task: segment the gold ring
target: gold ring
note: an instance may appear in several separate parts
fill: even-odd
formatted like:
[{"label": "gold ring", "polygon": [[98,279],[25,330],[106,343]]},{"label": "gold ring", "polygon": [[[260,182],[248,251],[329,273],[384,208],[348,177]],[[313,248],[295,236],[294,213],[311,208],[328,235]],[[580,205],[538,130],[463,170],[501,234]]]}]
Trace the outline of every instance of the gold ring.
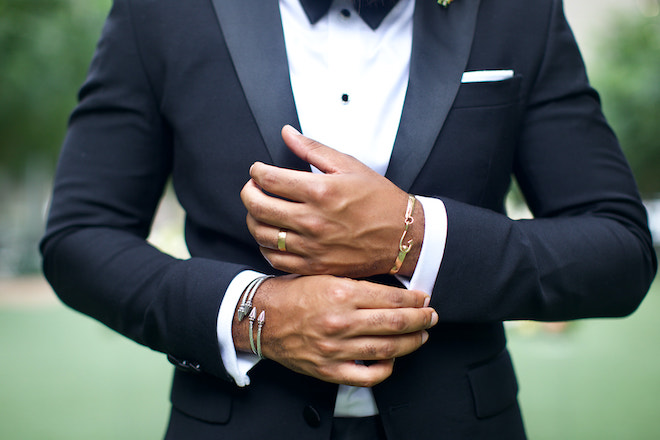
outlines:
[{"label": "gold ring", "polygon": [[279,251],[285,252],[287,251],[286,246],[286,239],[287,231],[283,230],[280,230],[278,234],[277,245]]}]

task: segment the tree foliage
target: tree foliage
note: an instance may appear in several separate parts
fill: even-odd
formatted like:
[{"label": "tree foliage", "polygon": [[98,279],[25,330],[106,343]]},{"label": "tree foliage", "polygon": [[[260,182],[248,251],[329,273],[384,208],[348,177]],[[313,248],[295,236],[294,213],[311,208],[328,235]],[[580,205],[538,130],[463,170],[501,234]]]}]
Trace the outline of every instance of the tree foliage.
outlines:
[{"label": "tree foliage", "polygon": [[601,40],[595,64],[593,82],[601,94],[604,111],[618,136],[636,177],[642,194],[648,197],[656,196],[660,191],[660,15],[649,16],[640,13],[619,15],[613,19],[606,34]]},{"label": "tree foliage", "polygon": [[0,0],[0,172],[20,177],[31,162],[45,162],[50,166],[55,161],[66,126],[66,119],[75,102],[76,91],[84,78],[90,58],[104,18],[110,5],[110,0]]}]

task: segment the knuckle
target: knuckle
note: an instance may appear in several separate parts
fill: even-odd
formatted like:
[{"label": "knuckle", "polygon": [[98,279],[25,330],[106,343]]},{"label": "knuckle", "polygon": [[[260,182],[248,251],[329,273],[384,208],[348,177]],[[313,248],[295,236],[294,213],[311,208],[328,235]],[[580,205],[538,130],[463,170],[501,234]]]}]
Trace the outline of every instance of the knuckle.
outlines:
[{"label": "knuckle", "polygon": [[245,205],[247,202],[247,185],[244,185],[239,194],[241,199]]},{"label": "knuckle", "polygon": [[395,357],[397,353],[397,348],[393,341],[388,341],[384,343],[380,349],[380,353],[383,357],[385,359],[390,359]]},{"label": "knuckle", "polygon": [[404,292],[398,289],[396,290],[391,291],[390,295],[390,299],[391,303],[395,306],[401,306],[404,304],[405,298]]},{"label": "knuckle", "polygon": [[345,332],[349,325],[348,321],[342,316],[337,314],[332,314],[326,316],[323,321],[323,328],[326,334],[331,335],[337,335]]},{"label": "knuckle", "polygon": [[263,217],[265,210],[263,206],[261,204],[257,203],[253,203],[247,202],[246,207],[249,213],[253,218],[258,220],[263,218]]},{"label": "knuckle", "polygon": [[400,333],[405,332],[408,328],[408,322],[402,314],[398,313],[393,313],[390,321],[390,325],[393,330]]},{"label": "knuckle", "polygon": [[327,200],[332,197],[333,192],[332,185],[325,182],[317,182],[316,184],[309,187],[309,195],[311,199],[318,201],[323,201]]},{"label": "knuckle", "polygon": [[259,184],[265,188],[269,188],[278,183],[279,179],[274,172],[267,168],[268,169],[261,170],[259,177]]},{"label": "knuckle", "polygon": [[301,224],[304,229],[310,236],[315,237],[321,237],[325,236],[326,230],[326,225],[322,218],[315,215],[310,214],[301,220]]},{"label": "knuckle", "polygon": [[317,342],[317,349],[320,355],[324,358],[331,358],[335,356],[339,351],[336,344],[329,340],[322,340]]},{"label": "knuckle", "polygon": [[330,289],[329,298],[333,303],[338,304],[343,304],[349,301],[350,294],[347,288],[341,283]]}]

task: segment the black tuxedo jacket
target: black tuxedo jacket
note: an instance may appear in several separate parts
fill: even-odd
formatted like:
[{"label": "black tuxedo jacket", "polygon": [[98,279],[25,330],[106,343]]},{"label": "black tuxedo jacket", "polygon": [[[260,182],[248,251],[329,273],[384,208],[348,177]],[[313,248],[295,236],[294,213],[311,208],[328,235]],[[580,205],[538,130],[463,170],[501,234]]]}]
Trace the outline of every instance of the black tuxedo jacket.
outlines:
[{"label": "black tuxedo jacket", "polygon": [[[424,347],[397,361],[393,376],[373,389],[388,439],[516,438],[524,436],[516,401],[517,385],[505,344],[502,319],[556,320],[629,314],[639,305],[656,271],[656,262],[642,206],[630,170],[600,110],[598,97],[588,84],[582,61],[558,0],[456,0],[445,10],[433,0],[416,0],[410,82],[387,177],[407,192],[443,199],[448,212],[448,240],[431,302],[441,318]],[[248,179],[248,168],[257,160],[284,167],[307,168],[285,148],[278,132],[285,123],[299,126],[290,85],[278,6],[276,0],[115,0],[70,124],[57,173],[47,233],[42,243],[45,273],[64,302],[140,343],[170,355],[178,365],[172,389],[173,415],[169,433],[170,438],[284,438],[315,439],[328,438],[337,386],[294,373],[266,359],[251,372],[252,386],[239,390],[227,376],[220,357],[215,327],[223,292],[235,275],[246,268],[272,273],[247,230],[239,191]],[[145,242],[157,203],[170,176],[186,215],[186,239],[192,258],[182,262],[158,251]],[[512,174],[516,177],[536,220],[512,221],[505,214],[503,205]],[[513,69],[515,77],[500,82],[460,83],[464,70]]]}]

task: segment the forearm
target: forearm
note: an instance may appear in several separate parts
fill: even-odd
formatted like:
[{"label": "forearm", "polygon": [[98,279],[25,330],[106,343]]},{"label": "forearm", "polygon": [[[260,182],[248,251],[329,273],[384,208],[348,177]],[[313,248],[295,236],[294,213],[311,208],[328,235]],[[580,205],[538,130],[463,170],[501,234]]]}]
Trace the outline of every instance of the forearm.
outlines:
[{"label": "forearm", "polygon": [[61,299],[71,307],[96,319],[134,340],[151,348],[200,365],[204,372],[226,378],[215,334],[217,315],[223,293],[233,276],[244,268],[237,265],[199,258],[184,261],[175,259],[153,248],[141,238],[116,229],[97,227],[86,227],[47,237],[43,244],[44,270],[46,276]]},{"label": "forearm", "polygon": [[[523,83],[514,106],[494,108],[487,116],[476,110],[461,110],[448,118],[442,131],[453,134],[453,125],[467,127],[507,113],[515,123],[515,131],[489,131],[485,122],[472,146],[481,158],[487,158],[486,180],[471,194],[459,190],[411,188],[421,193],[436,194],[444,200],[448,216],[447,246],[432,298],[443,321],[477,322],[513,319],[561,320],[596,316],[621,316],[631,312],[638,306],[655,274],[657,264],[647,224],[646,213],[639,197],[633,177],[615,137],[602,114],[598,95],[590,86],[578,48],[563,14],[561,2],[555,1],[548,17],[544,46],[539,46],[540,62],[532,69],[517,69]],[[504,195],[512,173],[516,179],[535,219],[514,221],[502,214]],[[428,169],[437,172],[437,166]]]},{"label": "forearm", "polygon": [[442,321],[455,322],[478,322],[514,319],[563,320],[590,317],[621,316],[632,312],[642,300],[655,273],[656,261],[647,231],[640,227],[618,221],[606,215],[589,214],[543,219],[514,221],[501,214],[446,199],[448,218],[448,234],[445,254],[432,299]]}]

